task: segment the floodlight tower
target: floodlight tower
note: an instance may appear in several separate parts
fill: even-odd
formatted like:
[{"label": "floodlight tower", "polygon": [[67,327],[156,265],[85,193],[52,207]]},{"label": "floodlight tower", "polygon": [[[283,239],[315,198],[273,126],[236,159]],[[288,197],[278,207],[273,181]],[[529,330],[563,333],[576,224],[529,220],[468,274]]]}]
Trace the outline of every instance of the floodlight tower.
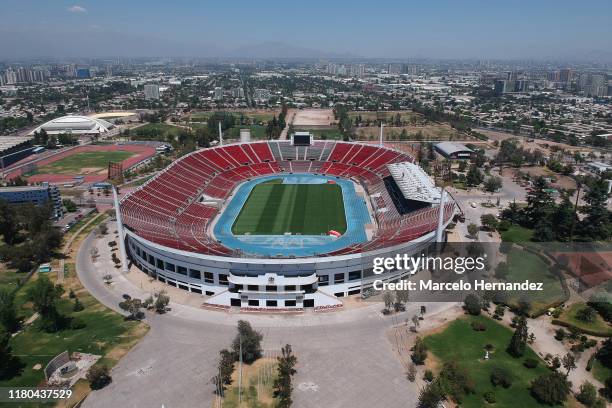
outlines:
[{"label": "floodlight tower", "polygon": [[380,135],[379,146],[382,147],[383,147],[383,129],[384,125],[381,120],[380,129]]},{"label": "floodlight tower", "polygon": [[124,241],[125,237],[123,229],[122,219],[120,209],[118,196],[116,187],[113,185],[113,198],[115,209],[115,214],[117,226],[118,237],[122,268],[122,272],[125,273],[129,272],[128,268],[127,255]]},{"label": "floodlight tower", "polygon": [[444,227],[443,229],[444,219],[444,213],[445,195],[446,193],[444,188],[442,188],[440,199],[439,212],[438,222],[436,232],[436,241],[437,243],[441,243],[443,239],[443,233]]},{"label": "floodlight tower", "polygon": [[221,121],[218,122],[219,141],[219,145],[222,146],[223,144],[223,137]]}]

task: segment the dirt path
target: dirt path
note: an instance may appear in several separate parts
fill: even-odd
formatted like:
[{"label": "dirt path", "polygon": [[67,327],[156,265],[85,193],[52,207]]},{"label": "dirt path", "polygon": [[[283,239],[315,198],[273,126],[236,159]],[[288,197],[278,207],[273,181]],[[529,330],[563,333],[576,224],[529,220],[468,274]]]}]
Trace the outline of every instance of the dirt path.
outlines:
[{"label": "dirt path", "polygon": [[[561,326],[556,326],[551,323],[551,317],[543,315],[535,319],[528,319],[528,330],[535,335],[535,342],[529,346],[543,359],[547,354],[561,357],[570,351],[566,344],[558,341],[554,337],[555,331]],[[578,392],[580,385],[586,381],[590,382],[597,388],[602,388],[603,384],[596,380],[590,371],[585,370],[589,358],[594,351],[594,347],[582,353],[576,354],[576,368],[571,371],[568,378],[572,383],[572,389]],[[503,319],[503,323],[507,326],[509,326],[514,315],[510,312],[506,312]],[[566,372],[561,367],[560,372]]]},{"label": "dirt path", "polygon": [[294,123],[293,122],[295,118],[296,113],[295,109],[289,109],[286,116],[287,120],[286,121],[286,125],[282,131],[279,137],[279,140],[287,140],[287,137],[290,125]]}]

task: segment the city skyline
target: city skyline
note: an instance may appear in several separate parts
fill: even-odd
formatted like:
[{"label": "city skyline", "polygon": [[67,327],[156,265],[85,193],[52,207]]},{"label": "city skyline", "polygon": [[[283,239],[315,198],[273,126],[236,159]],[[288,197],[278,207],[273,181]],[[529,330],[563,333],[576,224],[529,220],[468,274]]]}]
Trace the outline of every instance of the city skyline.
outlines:
[{"label": "city skyline", "polygon": [[610,2],[590,1],[578,12],[567,2],[544,1],[532,4],[522,1],[492,4],[480,1],[460,2],[439,1],[432,4],[390,2],[373,6],[367,3],[335,4],[313,1],[306,4],[288,4],[277,2],[253,5],[208,4],[186,1],[179,4],[154,2],[143,7],[134,3],[75,1],[44,2],[30,1],[8,1],[3,4],[4,21],[0,33],[5,40],[0,46],[0,54],[6,59],[53,56],[72,57],[127,56],[286,58],[406,58],[579,60],[605,62],[612,61],[612,12]]}]

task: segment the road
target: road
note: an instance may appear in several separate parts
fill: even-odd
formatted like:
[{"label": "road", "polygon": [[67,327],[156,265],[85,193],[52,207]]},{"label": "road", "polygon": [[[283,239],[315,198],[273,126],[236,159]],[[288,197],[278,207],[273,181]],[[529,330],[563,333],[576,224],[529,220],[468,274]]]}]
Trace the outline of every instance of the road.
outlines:
[{"label": "road", "polygon": [[[84,407],[106,407],[110,406],[133,407],[211,407],[214,399],[213,387],[208,381],[215,373],[219,350],[229,346],[235,333],[235,325],[239,319],[247,320],[264,335],[263,348],[270,353],[279,351],[283,344],[291,344],[298,358],[297,373],[294,378],[294,407],[401,407],[414,406],[418,396],[417,386],[407,381],[402,363],[396,358],[385,332],[396,321],[403,321],[417,313],[421,305],[411,304],[406,312],[394,318],[381,316],[379,304],[341,312],[292,316],[247,315],[207,311],[171,302],[171,311],[163,316],[147,312],[146,320],[152,329],[118,364],[112,371],[113,383],[103,389],[94,392],[85,400]],[[100,264],[91,262],[89,256],[94,240],[91,234],[84,241],[77,255],[77,275],[88,291],[108,307],[120,312],[117,305],[123,292],[142,298],[147,295],[115,271],[111,287],[103,284],[102,275],[109,271]],[[455,306],[447,303],[427,303],[428,316]],[[109,257],[101,251],[99,261]]]}]

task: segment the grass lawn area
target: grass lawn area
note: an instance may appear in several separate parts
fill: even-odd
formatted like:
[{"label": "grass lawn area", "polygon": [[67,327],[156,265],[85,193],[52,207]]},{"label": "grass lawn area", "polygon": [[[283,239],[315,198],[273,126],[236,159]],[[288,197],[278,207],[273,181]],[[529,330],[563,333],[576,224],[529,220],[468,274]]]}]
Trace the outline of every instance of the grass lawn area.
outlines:
[{"label": "grass lawn area", "polygon": [[243,364],[242,373],[242,382],[243,386],[242,395],[242,403],[238,404],[238,364],[235,364],[235,369],[232,378],[232,384],[226,389],[222,404],[223,408],[271,408],[275,406],[273,395],[273,384],[277,371],[277,363],[275,359],[268,357],[257,359],[252,365]]},{"label": "grass lawn area", "polygon": [[592,369],[593,376],[602,383],[604,383],[606,379],[612,377],[612,369],[605,367],[599,360],[595,359]]},{"label": "grass lawn area", "polygon": [[591,323],[585,322],[577,318],[577,313],[581,310],[588,306],[584,303],[576,303],[565,309],[558,319],[571,325],[581,330],[585,330],[599,333],[602,337],[607,336],[612,336],[612,328],[597,312],[596,314],[595,321]]},{"label": "grass lawn area", "polygon": [[305,131],[309,132],[313,134],[315,139],[320,140],[343,140],[343,135],[337,127],[330,127],[332,128],[316,129],[295,129],[295,131]]},{"label": "grass lawn area", "polygon": [[511,242],[516,243],[529,242],[533,235],[533,230],[517,225],[511,225],[509,229],[505,231],[500,232],[502,240],[505,242]]},{"label": "grass lawn area", "polygon": [[549,271],[549,267],[539,256],[521,249],[512,248],[507,255],[508,275],[505,281],[512,282],[522,282],[528,280],[531,282],[543,282],[543,291],[516,292],[508,291],[508,303],[514,305],[523,300],[527,300],[532,304],[531,313],[538,313],[548,309],[551,304],[565,299],[565,294],[558,276]]},{"label": "grass lawn area", "polygon": [[[120,345],[129,349],[147,330],[146,326],[140,322],[125,321],[123,317],[99,304],[91,295],[82,292],[78,297],[86,309],[80,312],[72,312],[73,301],[65,296],[60,302],[59,309],[64,313],[85,322],[86,328],[74,330],[64,330],[57,333],[47,333],[39,329],[38,320],[19,334],[11,339],[11,345],[14,353],[25,363],[25,367],[20,375],[9,380],[0,382],[0,386],[36,386],[44,380],[43,370],[34,370],[33,365],[40,364],[44,367],[49,361],[58,354],[67,350],[71,353],[77,351],[107,356],[103,358],[109,366],[114,365],[122,354],[116,352],[108,354],[111,350]],[[21,291],[27,291],[27,285]]]},{"label": "grass lawn area", "polygon": [[[272,120],[276,114],[277,118],[280,113],[275,111],[265,112],[250,112],[230,111],[225,113],[231,114],[235,117],[238,122],[240,122],[240,118],[243,116],[257,123],[264,123]],[[195,122],[205,122],[216,112],[210,111],[206,112],[196,112],[191,114],[191,120]]]},{"label": "grass lawn area", "polygon": [[240,135],[240,129],[250,129],[251,133],[251,139],[267,139],[266,132],[265,134],[266,127],[258,125],[247,125],[243,126],[236,126],[231,128],[226,131],[227,135],[226,138],[239,139]]},{"label": "grass lawn area", "polygon": [[149,123],[134,129],[130,133],[130,137],[134,140],[154,140],[166,142],[171,138],[175,138],[181,130],[187,130],[180,127],[166,124],[167,123]]},{"label": "grass lawn area", "polygon": [[[509,343],[513,333],[510,329],[485,316],[470,316],[452,321],[443,332],[428,336],[424,340],[430,352],[438,360],[442,362],[456,361],[460,366],[468,370],[475,384],[476,392],[467,396],[461,405],[463,407],[483,407],[488,405],[483,398],[483,394],[488,391],[495,392],[497,403],[491,406],[500,407],[530,407],[539,406],[537,402],[530,394],[528,388],[532,380],[539,376],[550,372],[536,354],[529,347],[522,358],[515,359],[505,351]],[[512,386],[506,389],[500,386],[495,387],[491,384],[490,377],[493,367],[504,367],[514,375]],[[529,369],[522,365],[526,358],[531,358],[541,361],[537,368]],[[486,326],[486,331],[474,331],[469,324],[474,321],[480,322]],[[494,348],[490,355],[490,360],[484,360],[486,344],[491,344]]]},{"label": "grass lawn area", "polygon": [[123,151],[101,151],[97,152],[82,152],[66,157],[54,162],[38,167],[35,173],[42,174],[81,174],[108,168],[108,162],[121,162],[135,155],[133,152]]},{"label": "grass lawn area", "polygon": [[[43,370],[34,370],[35,364],[41,364],[43,368],[53,357],[64,351],[73,352],[77,351],[101,355],[99,363],[112,367],[147,333],[149,328],[145,323],[124,320],[123,316],[103,306],[83,288],[76,275],[74,260],[79,246],[83,238],[108,217],[104,215],[93,214],[83,218],[69,234],[74,235],[78,229],[93,217],[98,216],[74,238],[70,255],[65,262],[64,294],[57,305],[61,313],[84,323],[86,327],[79,329],[68,329],[55,333],[48,333],[39,329],[40,320],[37,320],[11,339],[10,344],[13,350],[13,354],[18,356],[24,364],[22,372],[17,376],[5,381],[0,381],[0,387],[15,386],[34,387],[42,383],[44,376]],[[32,314],[31,304],[26,299],[28,289],[40,276],[36,274],[17,291],[16,302],[20,314],[26,317]],[[85,381],[79,381],[75,387],[75,394],[66,406],[72,406],[89,392],[89,384]],[[68,297],[71,288],[85,308],[77,313],[73,311],[74,300]],[[54,402],[42,404],[26,404],[22,407],[55,406]],[[56,270],[60,261],[52,260],[52,265]],[[56,278],[56,273],[50,273],[49,277],[53,282]]]},{"label": "grass lawn area", "polygon": [[341,187],[336,184],[292,184],[262,183],[254,187],[242,208],[232,228],[234,234],[282,235],[287,232],[295,234],[314,235],[324,234],[331,230],[335,230],[341,233],[345,232],[347,228]]}]

